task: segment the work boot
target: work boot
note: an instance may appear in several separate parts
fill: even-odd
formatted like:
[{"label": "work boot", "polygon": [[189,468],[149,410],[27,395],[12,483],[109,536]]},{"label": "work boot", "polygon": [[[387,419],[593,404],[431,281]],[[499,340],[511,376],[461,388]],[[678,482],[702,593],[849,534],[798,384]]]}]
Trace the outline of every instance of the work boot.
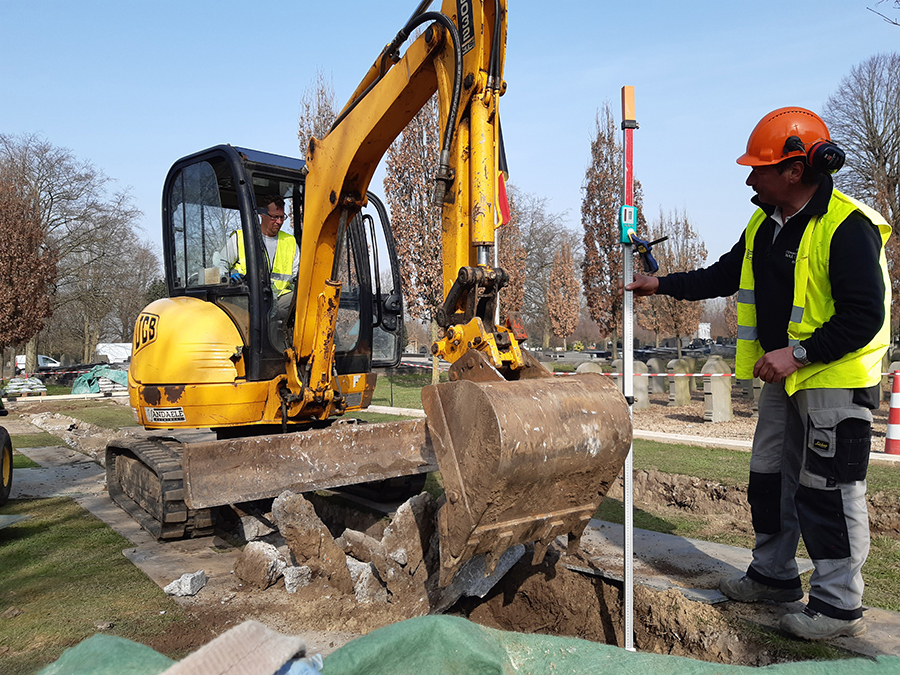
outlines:
[{"label": "work boot", "polygon": [[769,586],[754,580],[745,575],[720,579],[719,590],[731,599],[741,602],[755,602],[765,600],[777,602],[789,602],[800,600],[803,596],[803,591],[800,587],[787,589]]},{"label": "work boot", "polygon": [[807,607],[802,612],[784,615],[780,622],[780,627],[785,631],[795,636],[810,640],[821,640],[841,636],[858,636],[866,632],[866,626],[861,618],[846,620],[833,618],[811,610]]}]

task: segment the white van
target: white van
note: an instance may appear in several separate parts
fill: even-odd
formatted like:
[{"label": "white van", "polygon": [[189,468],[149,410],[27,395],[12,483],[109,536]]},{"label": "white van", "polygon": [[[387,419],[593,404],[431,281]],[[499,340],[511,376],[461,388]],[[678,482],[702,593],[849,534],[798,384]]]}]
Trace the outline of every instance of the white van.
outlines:
[{"label": "white van", "polygon": [[[37,368],[55,368],[61,365],[58,361],[45,355],[38,355],[37,360]],[[17,372],[24,371],[26,362],[26,355],[17,355],[15,361],[15,367]]]}]

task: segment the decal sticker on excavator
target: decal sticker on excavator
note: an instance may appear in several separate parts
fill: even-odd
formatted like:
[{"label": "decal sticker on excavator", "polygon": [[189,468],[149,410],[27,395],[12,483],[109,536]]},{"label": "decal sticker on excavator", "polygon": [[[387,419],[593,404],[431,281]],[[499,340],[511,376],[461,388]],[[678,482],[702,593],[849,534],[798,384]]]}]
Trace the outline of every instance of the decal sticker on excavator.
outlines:
[{"label": "decal sticker on excavator", "polygon": [[183,407],[163,408],[154,408],[146,407],[145,411],[148,421],[155,423],[178,422],[185,422],[186,420]]},{"label": "decal sticker on excavator", "polygon": [[472,0],[457,0],[457,7],[458,29],[460,37],[462,54],[464,55],[470,51],[474,46],[475,36],[473,22],[473,15]]},{"label": "decal sticker on excavator", "polygon": [[136,353],[143,347],[156,340],[159,320],[159,316],[146,312],[142,312],[137,319],[135,326],[133,342],[133,352]]}]

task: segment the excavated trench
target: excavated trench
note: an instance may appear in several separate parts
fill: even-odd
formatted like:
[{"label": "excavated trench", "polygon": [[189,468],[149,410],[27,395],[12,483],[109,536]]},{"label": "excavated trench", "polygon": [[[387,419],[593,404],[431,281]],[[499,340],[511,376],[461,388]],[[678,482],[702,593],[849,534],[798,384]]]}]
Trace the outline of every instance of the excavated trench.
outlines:
[{"label": "excavated trench", "polygon": [[[306,625],[325,630],[339,627],[361,633],[434,610],[437,563],[433,504],[426,494],[407,502],[390,525],[384,518],[366,514],[340,500],[312,498],[316,514],[329,535],[353,561],[371,565],[373,573],[364,594],[340,592],[340,584],[320,576],[307,587],[289,597],[280,581],[264,593],[270,597],[292,598],[315,606],[315,617],[305,616]],[[484,598],[462,597],[443,612],[459,615],[486,626],[520,632],[576,637],[624,647],[622,584],[571,570],[570,566],[590,569],[592,563],[583,552],[569,558],[559,544],[551,546],[544,561],[534,568],[528,551]],[[683,656],[710,662],[759,666],[789,660],[793,656],[772,648],[772,630],[761,627],[776,625],[779,606],[754,606],[729,603],[710,605],[689,600],[676,590],[659,591],[637,585],[634,598],[634,645],[640,651]],[[636,473],[635,497],[638,508],[661,507],[705,517],[711,529],[733,532],[737,527],[750,532],[745,490],[687,477],[647,471]],[[876,494],[870,498],[874,530],[896,536],[897,505]]]}]

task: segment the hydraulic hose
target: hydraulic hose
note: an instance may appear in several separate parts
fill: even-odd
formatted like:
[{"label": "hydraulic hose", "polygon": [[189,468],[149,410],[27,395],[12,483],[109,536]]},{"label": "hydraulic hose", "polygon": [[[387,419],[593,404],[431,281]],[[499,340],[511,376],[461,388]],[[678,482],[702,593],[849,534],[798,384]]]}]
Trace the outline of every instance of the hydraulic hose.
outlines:
[{"label": "hydraulic hose", "polygon": [[432,0],[423,0],[413,16],[383,51],[379,76],[353,101],[349,104],[344,112],[333,122],[331,128],[332,132],[385,75],[386,71],[385,67],[387,59],[393,57],[415,28],[428,21],[435,21],[442,24],[449,32],[454,50],[454,71],[453,88],[448,119],[442,144],[441,155],[449,154],[449,149],[452,142],[461,94],[462,66],[462,55],[459,34],[454,23],[444,14],[437,12],[420,12],[423,8],[428,6]]}]

